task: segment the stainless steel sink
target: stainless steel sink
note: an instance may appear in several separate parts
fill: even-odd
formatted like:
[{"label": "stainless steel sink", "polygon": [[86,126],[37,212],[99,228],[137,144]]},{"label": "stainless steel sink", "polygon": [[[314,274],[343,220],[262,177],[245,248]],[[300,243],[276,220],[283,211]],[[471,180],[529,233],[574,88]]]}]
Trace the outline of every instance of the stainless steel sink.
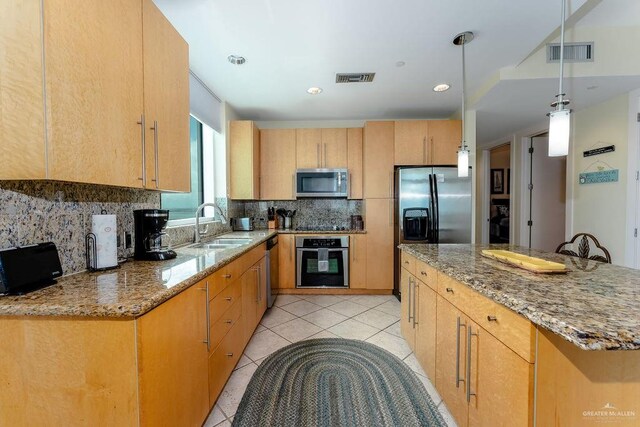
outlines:
[{"label": "stainless steel sink", "polygon": [[242,245],[247,244],[252,242],[252,239],[246,238],[218,238],[213,240],[208,244],[227,245]]},{"label": "stainless steel sink", "polygon": [[188,247],[198,249],[217,250],[230,249],[239,247],[249,243],[253,240],[252,239],[242,238],[220,238],[204,243],[197,243],[191,245]]}]

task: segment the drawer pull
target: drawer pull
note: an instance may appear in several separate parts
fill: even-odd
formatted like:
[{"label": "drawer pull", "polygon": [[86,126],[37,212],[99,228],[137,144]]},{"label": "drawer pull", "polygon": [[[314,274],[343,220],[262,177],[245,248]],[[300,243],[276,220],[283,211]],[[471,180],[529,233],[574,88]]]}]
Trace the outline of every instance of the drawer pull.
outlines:
[{"label": "drawer pull", "polygon": [[226,353],[226,356],[229,357],[233,357],[234,353]]},{"label": "drawer pull", "polygon": [[225,297],[225,300],[228,301],[232,301],[232,297]]},{"label": "drawer pull", "polygon": [[453,288],[447,287],[446,290],[446,292],[450,293],[454,293],[454,292]]},{"label": "drawer pull", "polygon": [[424,271],[422,271],[420,272],[422,276],[427,276],[427,273]]},{"label": "drawer pull", "polygon": [[497,321],[497,317],[495,316],[488,315],[487,318],[487,320],[491,322],[494,321],[494,322]]},{"label": "drawer pull", "polygon": [[233,276],[230,274],[225,274],[221,277],[228,279],[229,279]]},{"label": "drawer pull", "polygon": [[409,264],[409,262],[410,261],[406,260],[405,259],[404,264]]},{"label": "drawer pull", "polygon": [[233,322],[233,320],[229,319],[224,322],[227,324],[232,324]]}]

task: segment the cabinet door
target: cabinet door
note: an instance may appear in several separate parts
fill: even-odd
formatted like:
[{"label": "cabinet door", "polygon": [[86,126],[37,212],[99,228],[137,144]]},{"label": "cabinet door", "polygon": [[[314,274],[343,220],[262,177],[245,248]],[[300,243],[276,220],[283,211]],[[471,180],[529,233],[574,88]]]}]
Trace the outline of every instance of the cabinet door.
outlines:
[{"label": "cabinet door", "polygon": [[363,128],[351,128],[347,130],[347,166],[349,173],[349,199],[362,199],[363,195]]},{"label": "cabinet door", "polygon": [[463,314],[447,301],[441,297],[437,295],[436,354],[436,387],[447,407],[459,426],[466,427],[468,423],[468,407],[466,399],[465,379],[466,375],[466,339],[467,321]]},{"label": "cabinet door", "polygon": [[296,274],[296,264],[295,241],[293,234],[280,234],[278,237],[278,249],[279,289],[291,289],[295,288]]},{"label": "cabinet door", "polygon": [[422,120],[405,120],[401,121],[396,121],[394,127],[394,165],[423,165],[428,164],[427,135],[428,137],[428,121]]},{"label": "cabinet door", "polygon": [[416,332],[416,345],[415,349],[416,357],[430,379],[435,382],[436,374],[436,308],[437,294],[430,287],[418,280],[417,282],[419,291],[418,292],[419,297],[416,310],[417,311],[418,325]]},{"label": "cabinet door", "polygon": [[393,186],[393,179],[394,167],[393,163],[394,149],[394,122],[390,121],[384,122],[366,122],[364,130],[363,155],[364,193],[364,198],[368,199],[375,198],[393,198],[394,189]]},{"label": "cabinet door", "polygon": [[295,200],[295,195],[294,187],[295,185],[296,155],[296,131],[293,129],[266,129],[260,131],[260,163],[261,167],[260,178],[260,194],[262,200]]},{"label": "cabinet door", "polygon": [[258,285],[259,272],[257,266],[252,266],[241,276],[242,284],[242,314],[244,325],[244,330],[245,342],[248,342],[252,335],[257,324]]},{"label": "cabinet door", "polygon": [[207,372],[208,354],[207,347],[205,343],[208,324],[206,316],[206,281],[195,285],[137,319],[140,420],[140,425],[164,425],[201,426],[209,411],[208,382]]},{"label": "cabinet door", "polygon": [[0,3],[0,15],[3,21],[0,32],[0,68],[2,75],[0,79],[0,158],[4,160],[0,173],[0,180],[28,179],[46,179],[45,158],[44,105],[43,87],[42,40],[41,28],[42,22],[41,1],[5,0]]},{"label": "cabinet door", "polygon": [[434,165],[457,165],[457,151],[461,141],[461,121],[457,120],[433,120],[429,122],[429,140],[431,161],[428,163]]},{"label": "cabinet door", "polygon": [[347,168],[347,128],[329,129],[321,129],[322,139],[322,148],[321,152],[322,162],[322,167],[327,168]]},{"label": "cabinet door", "polygon": [[350,240],[349,255],[350,259],[349,268],[349,287],[353,289],[361,289],[366,288],[366,234],[354,234],[350,236]]},{"label": "cabinet door", "polygon": [[300,169],[309,168],[322,168],[322,133],[321,129],[296,129],[296,168]]},{"label": "cabinet door", "polygon": [[393,211],[394,203],[394,199],[367,199],[365,202],[365,226],[367,230],[366,248],[367,270],[367,289],[393,289],[394,281],[394,215]]},{"label": "cabinet door", "polygon": [[259,323],[267,309],[267,271],[266,258],[262,258],[258,264],[258,271],[257,302],[256,325]]},{"label": "cabinet door", "polygon": [[260,187],[259,183],[260,167],[259,130],[253,121],[231,121],[229,124],[229,138],[227,171],[228,175],[228,192],[229,198],[236,200],[250,200],[259,199],[259,195]]},{"label": "cabinet door", "polygon": [[188,45],[155,5],[152,0],[143,0],[144,105],[147,130],[145,143],[147,188],[175,191],[190,191],[190,175],[191,169],[190,160],[189,58]]},{"label": "cabinet door", "polygon": [[[44,2],[44,23],[46,94],[48,178],[63,181],[80,182],[132,187],[142,187],[142,142],[139,122],[143,113],[143,73],[142,8],[139,2],[124,0],[105,1],[95,0],[52,0]],[[160,91],[173,89],[159,86]],[[172,56],[171,62],[181,60]]]},{"label": "cabinet door", "polygon": [[415,332],[413,314],[414,299],[416,296],[414,292],[414,281],[415,279],[406,269],[402,268],[401,271],[400,283],[401,301],[401,331],[402,335],[412,350],[415,348]]},{"label": "cabinet door", "polygon": [[474,323],[470,323],[471,330],[467,332],[467,343],[471,350],[470,379],[469,426],[493,426],[497,425],[522,426],[532,425],[533,407],[533,366],[515,353],[486,331]]}]

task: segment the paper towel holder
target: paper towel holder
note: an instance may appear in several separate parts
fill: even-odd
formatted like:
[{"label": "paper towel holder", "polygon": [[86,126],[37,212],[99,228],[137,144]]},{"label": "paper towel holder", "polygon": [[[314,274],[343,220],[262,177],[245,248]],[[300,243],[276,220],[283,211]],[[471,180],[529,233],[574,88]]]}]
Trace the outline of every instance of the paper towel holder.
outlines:
[{"label": "paper towel holder", "polygon": [[91,272],[112,270],[120,267],[119,263],[113,266],[101,268],[96,268],[97,264],[97,243],[96,235],[90,232],[86,234],[85,238],[86,260],[86,266],[87,270]]}]

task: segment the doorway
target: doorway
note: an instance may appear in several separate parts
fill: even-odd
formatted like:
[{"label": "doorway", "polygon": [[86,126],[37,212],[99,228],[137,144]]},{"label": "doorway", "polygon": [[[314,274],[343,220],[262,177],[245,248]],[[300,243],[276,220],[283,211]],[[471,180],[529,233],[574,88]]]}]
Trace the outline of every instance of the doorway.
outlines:
[{"label": "doorway", "polygon": [[558,245],[565,241],[566,193],[566,157],[548,157],[548,132],[530,138],[528,150],[529,170],[528,184],[529,202],[529,217],[527,222],[530,248],[550,252],[554,252]]},{"label": "doorway", "polygon": [[510,217],[511,187],[510,183],[511,179],[510,161],[511,155],[511,145],[508,143],[492,148],[489,152],[489,167],[487,172],[489,173],[489,191],[490,199],[488,216],[489,230],[489,243],[502,243],[506,244],[510,243]]}]

